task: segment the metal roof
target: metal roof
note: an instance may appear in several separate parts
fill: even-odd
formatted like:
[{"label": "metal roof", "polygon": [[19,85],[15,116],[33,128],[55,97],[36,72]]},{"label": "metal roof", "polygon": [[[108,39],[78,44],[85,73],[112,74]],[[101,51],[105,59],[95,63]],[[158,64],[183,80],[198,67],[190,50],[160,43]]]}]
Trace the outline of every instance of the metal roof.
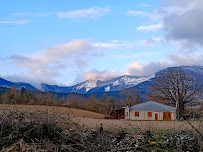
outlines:
[{"label": "metal roof", "polygon": [[130,107],[130,110],[145,111],[155,111],[170,112],[174,112],[176,111],[174,107],[169,106],[159,103],[153,101],[149,101],[149,102],[138,104]]},{"label": "metal roof", "polygon": [[127,107],[122,107],[120,108],[115,108],[113,109],[114,111],[122,109],[125,109]]}]

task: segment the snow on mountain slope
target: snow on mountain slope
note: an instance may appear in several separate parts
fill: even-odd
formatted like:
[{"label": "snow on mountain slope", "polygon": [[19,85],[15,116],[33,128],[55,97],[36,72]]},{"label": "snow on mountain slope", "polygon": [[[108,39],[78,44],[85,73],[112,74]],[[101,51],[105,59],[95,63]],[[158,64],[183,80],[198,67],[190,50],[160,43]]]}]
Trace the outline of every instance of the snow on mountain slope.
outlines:
[{"label": "snow on mountain slope", "polygon": [[44,90],[62,93],[79,93],[86,94],[100,92],[119,91],[122,89],[131,87],[136,85],[144,81],[149,80],[149,77],[145,77],[129,76],[122,76],[108,80],[105,81],[101,79],[98,80],[94,79],[85,81],[75,85],[74,86],[62,87],[54,85],[42,84],[42,86],[43,90]]},{"label": "snow on mountain slope", "polygon": [[109,86],[105,88],[105,92],[109,92],[110,90],[110,86]]},{"label": "snow on mountain slope", "polygon": [[106,92],[115,91],[119,91],[123,89],[132,87],[150,79],[152,77],[141,77],[133,76],[123,75],[125,76],[121,76],[110,80],[104,81],[97,81],[97,87],[94,88],[88,91],[87,94],[98,92]]},{"label": "snow on mountain slope", "polygon": [[97,87],[97,81],[93,80],[89,80],[87,81],[81,85],[76,87],[77,91],[79,89],[86,88],[86,92],[87,92],[91,89]]}]

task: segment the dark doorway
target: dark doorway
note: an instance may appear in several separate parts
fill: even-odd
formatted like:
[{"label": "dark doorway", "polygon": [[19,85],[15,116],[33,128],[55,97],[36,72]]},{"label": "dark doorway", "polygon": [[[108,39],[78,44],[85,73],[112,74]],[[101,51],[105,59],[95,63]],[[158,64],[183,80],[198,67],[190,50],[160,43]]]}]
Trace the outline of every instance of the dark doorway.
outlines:
[{"label": "dark doorway", "polygon": [[158,114],[155,114],[155,120],[158,120]]}]

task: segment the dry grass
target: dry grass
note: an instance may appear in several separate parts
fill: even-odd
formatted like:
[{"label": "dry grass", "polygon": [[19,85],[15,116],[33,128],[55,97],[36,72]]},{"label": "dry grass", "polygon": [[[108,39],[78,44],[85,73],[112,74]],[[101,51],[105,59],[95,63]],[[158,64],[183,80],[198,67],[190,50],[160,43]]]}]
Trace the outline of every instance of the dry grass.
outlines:
[{"label": "dry grass", "polygon": [[[111,129],[116,128],[120,128],[144,130],[149,130],[153,131],[163,130],[168,131],[166,130],[175,131],[190,131],[194,130],[191,126],[187,121],[133,121],[125,120],[107,119],[100,119],[82,118],[77,118],[80,120],[81,124],[85,124],[87,128],[97,128],[102,123],[104,128],[108,129],[111,128]],[[191,121],[192,125],[199,130],[201,130],[203,133],[203,122],[199,121]]]},{"label": "dry grass", "polygon": [[30,111],[32,112],[37,111],[48,112],[49,114],[58,113],[56,114],[66,115],[72,117],[84,117],[97,119],[101,119],[105,117],[105,115],[97,113],[84,110],[70,108],[64,107],[45,106],[41,105],[12,105],[4,104],[0,104],[0,109],[6,109],[15,108],[24,111]]},{"label": "dry grass", "polygon": [[[63,116],[71,117],[74,122],[76,122],[87,127],[88,128],[96,128],[100,127],[101,122],[102,123],[104,128],[129,128],[127,129],[133,128],[137,128],[143,130],[193,130],[193,129],[190,124],[186,121],[180,121],[182,122],[176,121],[130,121],[126,120],[104,119],[105,115],[88,111],[77,109],[62,107],[47,106],[39,105],[12,105],[2,104],[1,106],[0,104],[0,109],[7,109],[14,108],[18,109],[22,111],[28,111],[32,112],[39,111],[45,112],[51,114],[55,113],[55,114]],[[198,129],[202,131],[203,131],[203,125],[202,121],[193,121],[192,124]]]}]

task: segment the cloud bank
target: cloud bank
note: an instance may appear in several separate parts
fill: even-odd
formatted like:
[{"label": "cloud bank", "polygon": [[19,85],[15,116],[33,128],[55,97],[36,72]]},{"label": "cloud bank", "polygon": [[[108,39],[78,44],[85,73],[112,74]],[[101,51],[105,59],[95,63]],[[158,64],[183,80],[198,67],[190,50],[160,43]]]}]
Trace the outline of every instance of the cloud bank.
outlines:
[{"label": "cloud bank", "polygon": [[191,56],[181,55],[179,55],[171,54],[167,56],[166,59],[165,59],[161,61],[153,61],[145,64],[137,63],[139,62],[134,62],[128,65],[127,67],[126,74],[140,76],[147,75],[153,75],[160,70],[161,70],[168,67],[179,66],[203,66],[203,54]]},{"label": "cloud bank", "polygon": [[92,56],[96,56],[97,54],[97,50],[99,50],[95,47],[89,42],[85,40],[76,40],[67,43],[48,48],[30,55],[31,56],[14,55],[10,57],[10,60],[16,65],[21,68],[25,68],[28,72],[26,74],[34,78],[40,79],[39,82],[46,82],[44,83],[54,82],[54,78],[55,78],[61,74],[61,72],[60,71],[68,67],[75,68],[80,68],[85,65],[88,64],[89,58]]},{"label": "cloud bank", "polygon": [[203,66],[203,54],[199,55],[189,56],[184,55],[180,55],[170,54],[164,60],[156,61],[152,61],[148,63],[143,64],[138,62],[133,62],[126,66],[126,70],[124,71],[114,71],[108,70],[100,71],[95,69],[90,71],[80,73],[78,76],[77,76],[75,84],[76,83],[87,80],[96,80],[94,79],[101,80],[106,80],[120,76],[125,75],[145,76],[152,76],[157,72],[163,69],[168,67],[181,66]]},{"label": "cloud bank", "polygon": [[203,1],[201,0],[190,1],[186,0],[177,1],[173,0],[164,0],[164,1],[160,10],[163,14],[163,31],[164,29],[166,39],[173,41],[179,41],[181,46],[181,50],[191,51],[195,50],[198,47],[202,47],[203,45],[203,29],[202,31],[203,23],[203,16],[202,18],[203,11],[202,7],[203,5]]}]

